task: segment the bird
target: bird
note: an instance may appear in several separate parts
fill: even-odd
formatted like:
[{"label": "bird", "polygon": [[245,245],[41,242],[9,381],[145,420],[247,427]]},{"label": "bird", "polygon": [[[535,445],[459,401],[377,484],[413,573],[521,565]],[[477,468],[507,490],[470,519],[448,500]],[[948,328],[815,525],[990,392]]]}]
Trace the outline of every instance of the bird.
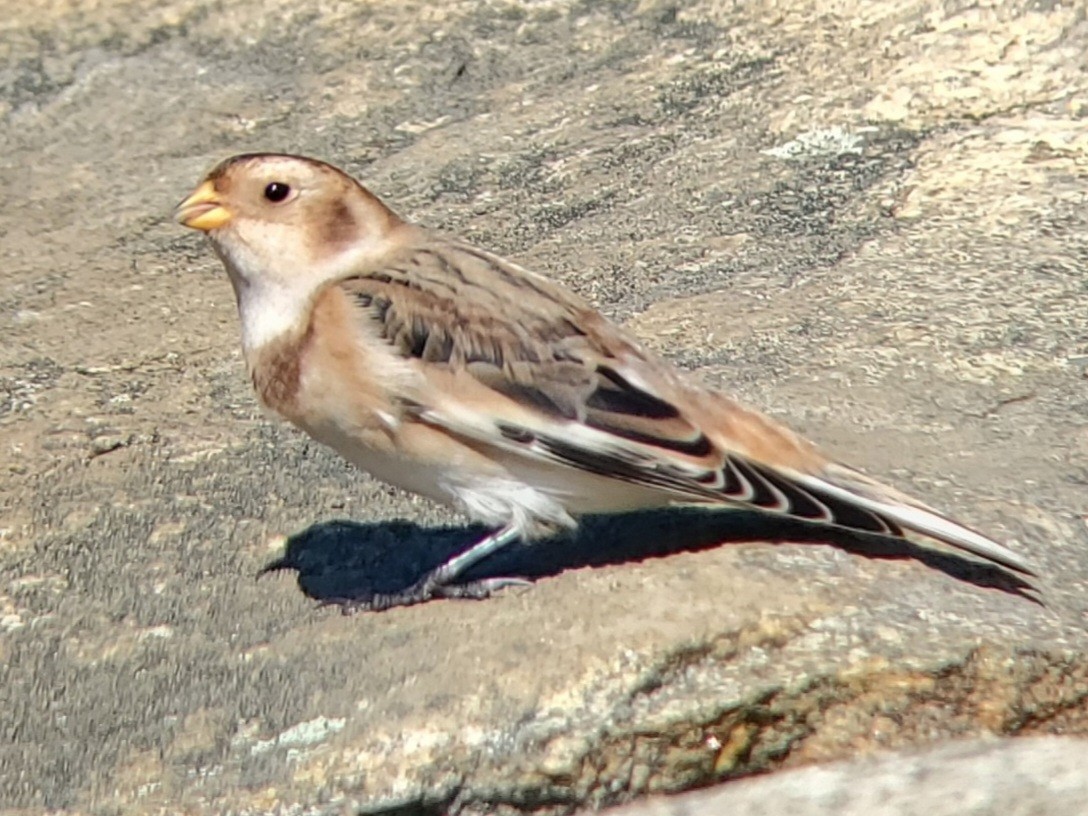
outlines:
[{"label": "bird", "polygon": [[675,367],[580,297],[553,280],[484,249],[403,219],[351,175],[322,160],[281,153],[246,153],[219,162],[173,212],[178,223],[206,234],[232,285],[241,324],[241,342],[252,385],[261,404],[378,479],[457,509],[493,531],[401,591],[357,601],[365,609],[383,609],[445,597],[483,598],[522,579],[496,578],[458,582],[468,568],[516,541],[532,542],[577,526],[581,516],[677,506],[751,509],[898,539],[911,530],[1022,576],[1037,575],[1028,559],[888,484],[838,461],[792,430]]}]

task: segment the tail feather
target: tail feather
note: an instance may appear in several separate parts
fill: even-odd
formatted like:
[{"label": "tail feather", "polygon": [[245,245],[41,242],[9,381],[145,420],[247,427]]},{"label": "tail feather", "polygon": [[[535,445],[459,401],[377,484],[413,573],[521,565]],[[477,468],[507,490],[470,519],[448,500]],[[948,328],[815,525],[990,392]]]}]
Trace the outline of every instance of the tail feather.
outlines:
[{"label": "tail feather", "polygon": [[771,468],[738,459],[734,463],[749,479],[758,478],[773,485],[783,500],[778,506],[761,505],[757,502],[749,500],[758,506],[807,520],[828,523],[852,529],[899,537],[903,535],[902,529],[888,518],[859,506],[854,495],[850,494],[845,500],[832,495],[826,490],[814,489],[813,485],[802,486],[796,474],[787,477]]},{"label": "tail feather", "polygon": [[[1036,576],[1035,570],[1026,559],[999,543],[947,517],[907,495],[846,466],[831,463],[821,475],[795,473],[790,476],[798,483],[819,495],[840,501],[871,513],[884,521],[928,536],[1007,568],[1026,575]],[[842,526],[855,526],[836,519]]]}]

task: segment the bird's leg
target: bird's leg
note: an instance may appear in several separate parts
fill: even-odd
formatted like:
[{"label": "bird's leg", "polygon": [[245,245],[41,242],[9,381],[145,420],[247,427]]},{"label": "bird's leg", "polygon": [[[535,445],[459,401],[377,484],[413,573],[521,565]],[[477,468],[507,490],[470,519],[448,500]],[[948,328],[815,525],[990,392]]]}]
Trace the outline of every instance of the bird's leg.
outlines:
[{"label": "bird's leg", "polygon": [[435,586],[447,584],[472,566],[506,546],[517,541],[520,537],[519,533],[511,527],[505,527],[485,537],[465,551],[453,557],[426,575],[424,582]]},{"label": "bird's leg", "polygon": [[519,532],[509,526],[487,536],[466,550],[427,573],[411,587],[396,593],[378,595],[358,606],[371,610],[381,610],[396,606],[411,605],[438,597],[451,598],[485,598],[498,589],[514,585],[527,585],[531,583],[523,579],[499,577],[482,579],[465,584],[450,584],[453,580],[477,563],[520,538]]}]

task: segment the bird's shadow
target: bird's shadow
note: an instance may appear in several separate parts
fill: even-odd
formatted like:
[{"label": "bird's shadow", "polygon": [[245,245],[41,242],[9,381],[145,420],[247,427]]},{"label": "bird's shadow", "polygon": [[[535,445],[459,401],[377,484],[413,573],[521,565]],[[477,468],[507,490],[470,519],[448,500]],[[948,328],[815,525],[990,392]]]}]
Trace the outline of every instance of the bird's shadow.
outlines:
[{"label": "bird's shadow", "polygon": [[[824,544],[874,559],[913,559],[957,579],[985,588],[992,588],[1039,603],[1031,583],[997,566],[918,545],[911,541],[810,524],[802,521],[741,510],[723,512],[689,507],[584,518],[577,531],[530,544],[519,543],[504,548],[473,567],[460,578],[465,582],[494,577],[518,577],[532,580],[583,567],[597,567],[708,549],[728,543],[754,542]],[[268,564],[260,574],[283,569],[296,570],[300,588],[309,597],[325,603],[365,602],[376,594],[393,594],[410,586],[424,574],[472,545],[490,532],[480,525],[429,528],[407,521],[372,523],[335,520],[318,523],[288,538],[284,556]]]}]

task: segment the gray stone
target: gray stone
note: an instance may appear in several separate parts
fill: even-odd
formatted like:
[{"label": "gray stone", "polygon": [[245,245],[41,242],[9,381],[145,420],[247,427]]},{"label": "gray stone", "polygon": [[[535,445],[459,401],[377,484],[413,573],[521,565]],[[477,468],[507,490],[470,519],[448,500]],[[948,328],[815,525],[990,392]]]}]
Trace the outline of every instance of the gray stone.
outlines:
[{"label": "gray stone", "polygon": [[705,791],[645,801],[608,811],[614,816],[676,816],[741,813],[751,816],[874,816],[1082,816],[1088,809],[1088,742],[1060,737],[1039,737],[1011,740],[979,740],[943,745],[924,751],[874,755],[861,759],[805,768],[722,785]]}]

